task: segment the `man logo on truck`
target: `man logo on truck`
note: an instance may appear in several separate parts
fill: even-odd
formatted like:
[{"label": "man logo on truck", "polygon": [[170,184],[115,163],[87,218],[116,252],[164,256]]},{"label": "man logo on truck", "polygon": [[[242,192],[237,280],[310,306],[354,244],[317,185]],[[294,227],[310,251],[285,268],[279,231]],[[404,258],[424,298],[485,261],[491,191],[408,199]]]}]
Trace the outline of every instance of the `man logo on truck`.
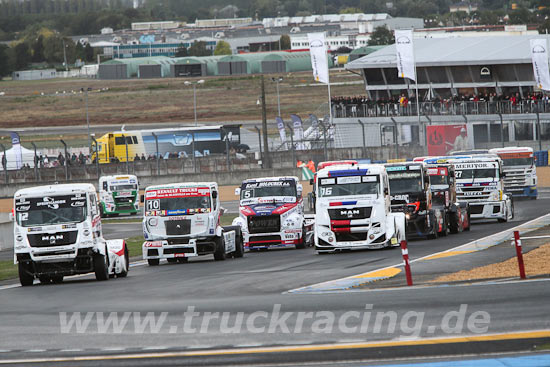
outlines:
[{"label": "man logo on truck", "polygon": [[341,216],[347,216],[348,218],[352,218],[356,215],[360,215],[360,210],[356,209],[351,209],[349,210],[341,210],[340,213]]}]

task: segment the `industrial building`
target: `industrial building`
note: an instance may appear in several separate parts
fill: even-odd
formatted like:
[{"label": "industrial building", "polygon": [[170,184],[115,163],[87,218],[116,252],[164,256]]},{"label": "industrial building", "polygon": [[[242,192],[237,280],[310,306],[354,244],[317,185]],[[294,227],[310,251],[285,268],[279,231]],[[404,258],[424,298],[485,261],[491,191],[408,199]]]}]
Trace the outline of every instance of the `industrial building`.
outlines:
[{"label": "industrial building", "polygon": [[[280,73],[304,71],[311,70],[310,52],[306,51],[297,52],[275,51],[277,52],[245,53],[236,55],[216,56],[171,58],[163,56],[138,58],[118,59],[110,60],[100,65],[98,76],[101,79],[154,78],[173,77],[192,77],[226,75],[238,75],[266,73]],[[330,67],[334,66],[332,58],[328,58]]]}]

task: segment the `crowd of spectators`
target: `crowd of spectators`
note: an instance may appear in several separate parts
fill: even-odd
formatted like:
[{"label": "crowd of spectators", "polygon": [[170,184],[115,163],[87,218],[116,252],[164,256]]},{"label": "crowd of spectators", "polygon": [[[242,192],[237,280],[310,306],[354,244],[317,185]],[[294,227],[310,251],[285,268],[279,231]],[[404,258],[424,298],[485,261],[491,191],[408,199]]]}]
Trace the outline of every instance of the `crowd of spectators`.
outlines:
[{"label": "crowd of spectators", "polygon": [[[479,94],[460,94],[445,98],[434,96],[430,98],[419,98],[421,113],[432,114],[454,114],[471,113],[475,114],[494,113],[529,113],[539,111],[547,112],[549,101],[549,96],[542,93],[532,92],[522,97],[520,92],[508,94],[487,93]],[[416,95],[410,95],[403,94],[388,98],[370,99],[366,96],[342,96],[332,97],[332,107],[335,117],[363,117],[385,115],[403,115],[416,114]]]}]

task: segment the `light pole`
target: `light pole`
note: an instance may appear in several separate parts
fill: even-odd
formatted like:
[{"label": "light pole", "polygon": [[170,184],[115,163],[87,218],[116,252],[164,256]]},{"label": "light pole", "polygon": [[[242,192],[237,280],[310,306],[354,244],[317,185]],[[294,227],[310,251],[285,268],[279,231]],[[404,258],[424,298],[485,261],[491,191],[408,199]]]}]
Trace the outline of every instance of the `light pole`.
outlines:
[{"label": "light pole", "polygon": [[283,81],[283,77],[276,77],[278,78],[272,77],[271,80],[276,83],[277,100],[278,108],[278,116],[281,116],[280,103],[279,84],[279,83]]},{"label": "light pole", "polygon": [[[86,118],[87,127],[88,143],[88,153],[91,157],[91,140],[90,129],[89,118],[88,99],[88,92],[92,90],[92,88],[87,87],[89,88],[81,88],[81,89],[85,94],[85,98]],[[97,155],[96,158],[97,160]]]},{"label": "light pole", "polygon": [[196,100],[196,86],[205,82],[202,79],[196,82],[185,81],[184,84],[187,85],[192,85],[193,87],[194,105],[194,118],[195,126],[197,126],[197,112],[196,105],[197,107]]},{"label": "light pole", "polygon": [[62,40],[63,46],[63,50],[64,62],[66,71],[70,70],[68,68],[66,52],[66,47],[68,46],[66,46],[64,38]]}]

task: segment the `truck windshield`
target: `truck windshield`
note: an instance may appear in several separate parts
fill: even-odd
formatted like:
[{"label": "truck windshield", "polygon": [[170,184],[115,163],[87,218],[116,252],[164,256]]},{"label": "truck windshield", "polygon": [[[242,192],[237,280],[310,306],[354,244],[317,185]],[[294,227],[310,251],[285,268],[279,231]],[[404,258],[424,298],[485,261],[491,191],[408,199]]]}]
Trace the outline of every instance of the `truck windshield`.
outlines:
[{"label": "truck windshield", "polygon": [[377,195],[379,192],[379,176],[350,176],[348,177],[324,178],[319,179],[319,197],[349,196],[354,195]]},{"label": "truck windshield", "polygon": [[86,219],[87,211],[86,198],[85,194],[76,194],[74,195],[51,196],[40,198],[25,198],[17,199],[15,204],[16,218],[18,224],[24,227],[61,224],[70,223],[78,223],[82,222]]},{"label": "truck windshield", "polygon": [[513,158],[509,158],[501,157],[504,165],[505,167],[518,166],[528,166],[530,167],[534,165],[534,158],[532,157]]},{"label": "truck windshield", "polygon": [[119,185],[114,185],[110,186],[110,190],[111,192],[115,192],[129,190],[137,190],[137,185],[135,184],[123,184]]},{"label": "truck windshield", "polygon": [[270,197],[279,196],[292,197],[296,197],[296,185],[295,181],[291,180],[286,180],[282,181],[274,181],[260,182],[246,183],[242,185],[241,190],[241,199],[248,199],[262,197]]},{"label": "truck windshield", "polygon": [[486,179],[488,178],[493,179],[498,177],[497,172],[495,168],[482,168],[480,169],[472,169],[456,170],[455,174],[457,179]]},{"label": "truck windshield", "polygon": [[389,182],[390,186],[390,191],[391,195],[400,194],[412,193],[419,192],[423,191],[422,182],[422,178],[421,171],[416,171],[414,172],[411,171],[407,172],[402,172],[388,173]]},{"label": "truck windshield", "polygon": [[430,180],[430,184],[433,185],[448,185],[449,183],[448,176],[444,175],[431,175],[429,176]]}]

